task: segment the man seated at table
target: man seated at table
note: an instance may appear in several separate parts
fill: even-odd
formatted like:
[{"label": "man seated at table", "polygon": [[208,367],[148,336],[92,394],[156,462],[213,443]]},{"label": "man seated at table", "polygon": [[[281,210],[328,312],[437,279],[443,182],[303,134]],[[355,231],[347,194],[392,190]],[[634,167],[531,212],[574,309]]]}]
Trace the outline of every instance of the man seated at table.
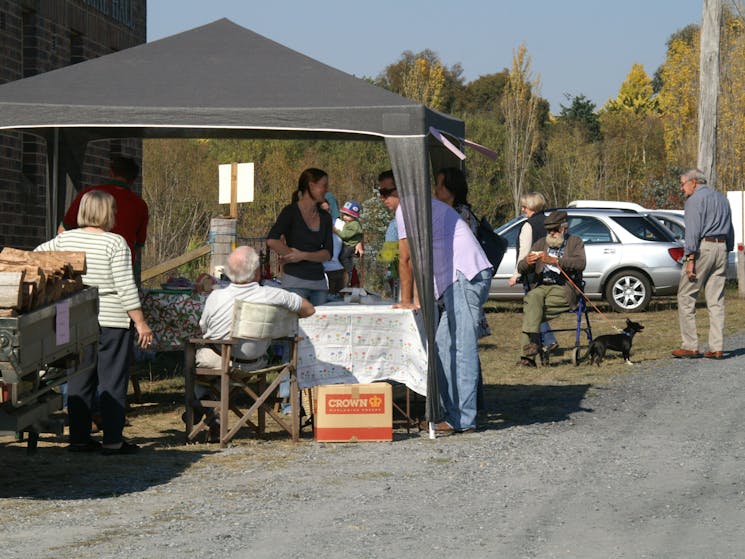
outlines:
[{"label": "man seated at table", "polygon": [[520,274],[535,273],[535,282],[524,298],[522,334],[522,354],[519,365],[531,367],[536,367],[533,357],[540,352],[540,324],[546,320],[577,307],[578,294],[574,286],[568,281],[567,276],[576,284],[580,279],[586,264],[584,244],[581,238],[568,234],[568,217],[566,211],[554,211],[545,218],[544,227],[547,233],[545,237],[537,240],[526,257],[518,262],[517,269]]},{"label": "man seated at table", "polygon": [[[229,338],[232,324],[234,301],[239,300],[254,303],[273,305],[285,308],[298,314],[301,319],[314,314],[315,308],[308,300],[296,294],[283,289],[260,285],[260,263],[259,256],[253,248],[246,246],[239,246],[229,256],[225,272],[232,282],[227,287],[212,291],[206,300],[199,324],[203,338],[218,340]],[[265,366],[267,361],[266,354],[271,340],[247,340],[241,344],[234,347],[233,355],[236,366],[254,370]],[[221,365],[221,355],[210,347],[203,347],[196,351],[196,366],[200,368],[210,368],[219,369]],[[200,398],[207,396],[208,387],[198,384],[195,388],[195,397]],[[215,420],[210,424],[214,428]]]}]

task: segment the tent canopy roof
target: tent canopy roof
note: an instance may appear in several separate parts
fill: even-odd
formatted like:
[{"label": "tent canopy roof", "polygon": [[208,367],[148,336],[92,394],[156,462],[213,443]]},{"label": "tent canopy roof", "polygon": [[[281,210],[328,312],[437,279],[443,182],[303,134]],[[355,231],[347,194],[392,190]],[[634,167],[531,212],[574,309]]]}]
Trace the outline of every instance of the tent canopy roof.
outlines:
[{"label": "tent canopy roof", "polygon": [[212,23],[153,42],[0,86],[0,129],[83,128],[90,139],[109,137],[184,137],[235,136],[238,130],[241,137],[302,137],[307,135],[320,137],[395,136],[426,135],[431,125],[455,137],[463,137],[464,131],[462,122],[319,62],[242,27],[225,18]]}]

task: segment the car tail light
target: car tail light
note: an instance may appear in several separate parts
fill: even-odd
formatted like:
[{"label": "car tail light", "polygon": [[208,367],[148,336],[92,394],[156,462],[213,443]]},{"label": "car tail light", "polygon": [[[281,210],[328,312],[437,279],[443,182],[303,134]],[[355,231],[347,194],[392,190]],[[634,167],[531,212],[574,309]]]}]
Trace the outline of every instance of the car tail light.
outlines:
[{"label": "car tail light", "polygon": [[669,247],[668,252],[672,259],[678,262],[683,258],[684,252],[684,248],[682,247],[673,247],[675,248],[670,248]]},{"label": "car tail light", "polygon": [[10,388],[7,384],[3,383],[0,383],[0,403],[9,401],[10,399]]}]

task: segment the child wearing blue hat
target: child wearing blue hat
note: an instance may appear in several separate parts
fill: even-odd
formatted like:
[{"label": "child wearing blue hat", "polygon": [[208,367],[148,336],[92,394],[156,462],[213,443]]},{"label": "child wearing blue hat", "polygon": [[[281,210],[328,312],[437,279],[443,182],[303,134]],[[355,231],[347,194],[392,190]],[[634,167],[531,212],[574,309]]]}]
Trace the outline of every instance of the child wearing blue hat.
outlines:
[{"label": "child wearing blue hat", "polygon": [[341,218],[343,222],[343,226],[337,227],[341,224],[337,221],[334,226],[334,231],[341,239],[343,244],[339,259],[347,275],[347,284],[354,266],[353,260],[356,245],[363,241],[363,232],[361,224],[359,220],[360,216],[361,208],[360,204],[355,201],[347,201],[340,210]]}]

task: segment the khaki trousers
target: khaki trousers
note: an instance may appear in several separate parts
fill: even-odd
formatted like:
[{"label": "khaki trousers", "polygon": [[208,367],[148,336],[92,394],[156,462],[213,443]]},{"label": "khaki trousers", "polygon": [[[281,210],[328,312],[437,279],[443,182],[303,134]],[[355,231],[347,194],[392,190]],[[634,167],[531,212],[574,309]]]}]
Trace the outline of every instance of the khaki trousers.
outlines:
[{"label": "khaki trousers", "polygon": [[540,285],[531,289],[524,297],[522,335],[522,348],[530,342],[529,333],[537,334],[540,330],[540,324],[548,319],[550,319],[570,310],[564,287],[556,285]]},{"label": "khaki trousers", "polygon": [[725,319],[724,292],[725,288],[727,257],[726,243],[715,243],[702,240],[699,249],[698,258],[695,263],[696,280],[690,282],[685,272],[685,263],[682,270],[677,296],[678,306],[678,316],[682,343],[681,348],[698,351],[698,340],[696,322],[696,302],[699,292],[703,287],[709,315],[708,351],[722,351]]}]

